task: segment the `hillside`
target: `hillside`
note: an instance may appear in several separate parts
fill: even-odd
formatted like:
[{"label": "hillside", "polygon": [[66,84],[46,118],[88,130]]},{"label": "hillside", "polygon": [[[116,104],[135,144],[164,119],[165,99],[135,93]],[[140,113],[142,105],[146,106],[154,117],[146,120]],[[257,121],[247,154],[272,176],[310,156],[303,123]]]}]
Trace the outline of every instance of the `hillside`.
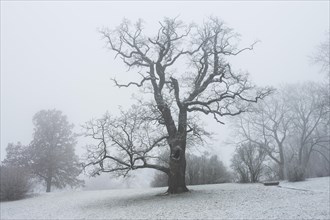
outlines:
[{"label": "hillside", "polygon": [[191,192],[185,194],[166,196],[158,195],[164,192],[166,188],[91,191],[80,191],[43,194],[39,196],[18,201],[6,202],[1,202],[1,219],[107,219],[111,218],[140,219],[155,219],[166,218],[175,219],[179,218],[194,219],[279,219],[330,219],[330,212],[329,177],[309,179],[304,182],[293,183],[281,182],[280,187],[274,186],[264,186],[260,184],[237,184],[231,183],[227,184],[194,186],[189,187]]}]

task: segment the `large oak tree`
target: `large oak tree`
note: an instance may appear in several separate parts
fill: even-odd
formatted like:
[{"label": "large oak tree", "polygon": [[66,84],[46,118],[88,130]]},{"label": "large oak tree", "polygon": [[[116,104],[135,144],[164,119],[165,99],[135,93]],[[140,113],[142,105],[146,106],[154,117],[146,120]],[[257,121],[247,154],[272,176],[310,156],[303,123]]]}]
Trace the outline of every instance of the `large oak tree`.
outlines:
[{"label": "large oak tree", "polygon": [[[252,50],[255,43],[248,47],[241,49],[237,47],[238,35],[217,18],[210,18],[201,25],[187,25],[177,19],[164,18],[155,34],[148,37],[145,33],[144,22],[140,20],[133,24],[126,19],[114,30],[104,29],[100,31],[107,43],[110,50],[133,72],[140,75],[141,79],[137,81],[133,80],[124,84],[114,78],[115,85],[119,87],[126,87],[135,86],[143,88],[152,94],[151,101],[159,115],[158,125],[163,126],[165,133],[149,143],[151,147],[159,144],[168,146],[170,150],[169,166],[164,167],[154,166],[148,163],[144,157],[134,160],[132,153],[135,147],[130,140],[131,135],[125,128],[125,123],[117,127],[124,141],[115,143],[113,138],[106,138],[104,126],[107,125],[102,120],[89,126],[89,135],[100,141],[96,149],[103,149],[101,156],[94,154],[94,160],[90,161],[87,165],[99,166],[98,172],[108,172],[117,171],[123,167],[129,170],[148,167],[157,169],[167,173],[169,178],[168,183],[168,193],[179,193],[188,191],[185,180],[187,137],[191,128],[188,117],[200,113],[213,116],[216,121],[223,124],[222,116],[235,116],[247,111],[252,103],[256,102],[270,93],[270,89],[259,89],[249,82],[248,75],[233,69],[227,58],[234,57],[247,50]],[[113,144],[117,146],[132,160],[127,163],[119,157],[115,157],[106,149]],[[111,161],[113,168],[104,168],[104,160]],[[133,164],[140,160],[140,165]],[[117,133],[111,136],[119,137]],[[151,149],[145,146],[146,150]]]}]

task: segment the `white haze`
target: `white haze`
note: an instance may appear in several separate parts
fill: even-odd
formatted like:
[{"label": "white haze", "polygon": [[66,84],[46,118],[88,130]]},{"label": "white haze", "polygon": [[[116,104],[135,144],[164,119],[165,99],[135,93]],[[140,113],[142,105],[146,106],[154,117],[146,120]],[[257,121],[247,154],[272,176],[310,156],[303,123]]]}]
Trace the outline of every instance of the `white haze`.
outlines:
[{"label": "white haze", "polygon": [[[210,15],[218,16],[242,36],[241,46],[247,46],[257,40],[261,41],[252,52],[245,53],[235,59],[234,68],[249,71],[254,82],[259,85],[278,85],[284,83],[292,83],[310,80],[323,81],[323,76],[318,73],[318,67],[310,64],[309,57],[320,42],[324,41],[325,35],[329,28],[329,1],[292,1],[286,2],[265,1],[267,2],[251,1],[220,2],[212,1],[161,1],[157,2],[145,1],[113,1],[105,2],[81,1],[60,2],[52,1],[26,1],[1,1],[1,161],[5,156],[5,148],[9,142],[21,142],[26,145],[31,141],[33,132],[32,117],[39,110],[56,108],[68,116],[69,121],[76,125],[76,132],[80,132],[80,125],[94,117],[98,117],[108,110],[113,113],[118,112],[118,106],[128,107],[132,102],[131,95],[136,89],[119,89],[114,87],[110,79],[118,75],[124,81],[128,81],[134,72],[127,72],[120,59],[114,60],[114,54],[108,51],[96,28],[105,27],[115,28],[124,17],[134,21],[141,17],[145,20],[148,28],[155,29],[164,16],[171,17],[179,16],[183,21],[200,23]],[[233,148],[222,143],[228,138],[229,128],[207,119],[208,129],[217,134],[210,147],[228,166]],[[81,154],[85,140],[80,140],[77,153]]]}]

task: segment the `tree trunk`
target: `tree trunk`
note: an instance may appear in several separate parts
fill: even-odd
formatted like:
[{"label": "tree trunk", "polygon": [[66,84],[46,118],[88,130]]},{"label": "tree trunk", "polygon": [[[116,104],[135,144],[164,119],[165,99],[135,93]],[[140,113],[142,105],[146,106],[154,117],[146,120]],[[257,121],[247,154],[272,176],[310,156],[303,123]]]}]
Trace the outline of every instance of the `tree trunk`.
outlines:
[{"label": "tree trunk", "polygon": [[283,146],[282,142],[278,141],[277,141],[278,143],[280,155],[279,171],[279,178],[280,180],[284,180],[285,178],[285,162],[286,164],[285,160]]},{"label": "tree trunk", "polygon": [[[185,178],[186,162],[184,150],[183,152],[182,149],[180,153],[176,152],[171,153],[170,160],[170,171],[168,177],[168,188],[167,193],[172,194],[187,192],[189,191],[187,187],[186,186]],[[175,150],[179,151],[179,148]]]},{"label": "tree trunk", "polygon": [[279,165],[279,178],[280,180],[284,180],[285,179],[284,174],[284,164],[282,163],[280,164]]},{"label": "tree trunk", "polygon": [[46,191],[47,192],[51,192],[51,178],[47,178],[46,183],[46,188],[47,186]]},{"label": "tree trunk", "polygon": [[178,129],[176,135],[169,140],[171,149],[170,160],[170,169],[168,181],[168,189],[167,193],[172,194],[187,192],[189,191],[186,185],[185,179],[186,163],[185,152],[186,148],[187,130],[187,112],[185,108],[180,108],[179,118],[178,123]]}]

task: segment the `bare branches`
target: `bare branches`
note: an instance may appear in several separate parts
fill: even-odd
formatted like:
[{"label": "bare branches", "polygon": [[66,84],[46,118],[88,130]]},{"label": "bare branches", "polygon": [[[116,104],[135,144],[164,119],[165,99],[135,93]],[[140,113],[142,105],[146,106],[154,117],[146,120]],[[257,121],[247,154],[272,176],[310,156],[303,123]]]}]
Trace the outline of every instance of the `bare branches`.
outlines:
[{"label": "bare branches", "polygon": [[139,20],[133,27],[130,22],[125,19],[120,26],[116,29],[111,31],[107,29],[103,29],[99,31],[102,35],[104,39],[106,39],[110,49],[116,52],[116,57],[120,56],[124,63],[130,68],[135,66],[138,67],[148,67],[154,63],[149,59],[148,54],[150,48],[142,34],[143,27],[142,20]]},{"label": "bare branches", "polygon": [[203,28],[199,30],[199,41],[201,46],[201,50],[193,56],[192,62],[196,70],[194,82],[194,86],[186,99],[182,102],[190,112],[197,111],[207,114],[213,114],[215,120],[221,123],[220,117],[227,116],[234,116],[246,111],[250,108],[250,103],[254,103],[267,96],[272,92],[272,88],[259,89],[249,83],[247,75],[234,73],[229,63],[225,61],[224,57],[230,55],[237,55],[246,50],[252,50],[255,43],[250,47],[237,50],[232,45],[231,40],[236,39],[236,34],[230,29],[224,26],[224,23],[215,18],[211,18],[211,21],[205,24]]},{"label": "bare branches", "polygon": [[[235,40],[239,37],[219,19],[212,17],[200,27],[193,25],[184,25],[181,21],[176,18],[173,19],[165,18],[163,22],[159,22],[160,26],[155,37],[145,37],[143,34],[143,23],[140,19],[136,24],[132,25],[129,21],[124,20],[118,28],[112,31],[102,29],[101,33],[107,41],[111,50],[116,51],[116,56],[120,56],[123,61],[129,68],[134,67],[146,67],[148,72],[148,76],[142,76],[141,82],[130,82],[126,84],[120,84],[114,79],[115,85],[119,87],[128,87],[133,85],[139,87],[143,87],[146,81],[151,81],[155,96],[155,100],[161,111],[164,118],[168,118],[168,122],[172,121],[172,117],[170,113],[165,107],[163,90],[165,84],[170,84],[173,89],[173,95],[179,108],[185,107],[191,111],[195,110],[208,114],[213,114],[216,120],[220,122],[219,117],[229,115],[233,116],[246,111],[249,107],[248,103],[252,103],[264,98],[272,92],[271,88],[259,89],[250,84],[246,75],[234,73],[230,65],[225,59],[226,56],[235,56],[247,50],[252,50],[257,42],[248,47],[237,50]],[[180,57],[184,57],[192,62],[195,69],[192,73],[195,79],[191,91],[186,98],[180,98],[179,80],[168,73],[167,69],[176,63]]]},{"label": "bare branches", "polygon": [[297,85],[293,88],[286,88],[290,90],[290,94],[288,98],[290,98],[290,106],[295,113],[292,116],[292,122],[296,129],[296,136],[299,141],[296,147],[298,150],[298,158],[299,164],[306,167],[311,154],[311,152],[317,150],[317,148],[325,143],[330,144],[329,136],[327,132],[329,124],[329,117],[330,109],[328,104],[328,100],[322,95],[324,91],[322,87],[323,85],[319,85],[315,83],[307,83],[303,85]]},{"label": "bare branches", "polygon": [[253,45],[252,43],[250,47],[247,47],[234,52],[233,50],[233,52],[229,51],[223,51],[223,54],[228,55],[229,55],[235,56],[247,50],[253,50],[255,45],[261,41],[257,41],[253,43]]},{"label": "bare branches", "polygon": [[92,175],[97,175],[103,172],[111,172],[125,176],[129,171],[142,168],[153,168],[164,172],[168,172],[168,168],[152,164],[156,161],[150,159],[158,154],[158,149],[167,145],[167,136],[162,133],[147,120],[147,122],[143,116],[142,109],[134,107],[131,111],[123,112],[121,116],[117,118],[113,118],[107,113],[103,118],[91,121],[85,125],[86,132],[84,136],[88,136],[95,140],[95,144],[88,146],[87,151],[85,169],[90,169],[89,173]]},{"label": "bare branches", "polygon": [[[187,110],[190,112],[194,111],[198,111],[203,113],[207,115],[212,114],[217,122],[223,124],[223,122],[219,119],[224,116],[235,116],[240,114],[249,110],[250,106],[249,103],[256,103],[259,99],[263,99],[267,95],[271,93],[271,89],[264,92],[261,92],[254,97],[253,98],[245,97],[242,94],[247,90],[249,90],[249,88],[243,86],[239,90],[234,92],[229,90],[229,86],[227,86],[226,89],[221,92],[214,90],[215,95],[207,98],[205,101],[201,101],[197,100],[193,101],[187,101],[183,103],[187,106]],[[241,103],[244,101],[245,103]]]},{"label": "bare branches", "polygon": [[325,34],[326,36],[324,41],[318,45],[315,52],[311,58],[310,56],[311,61],[316,64],[320,65],[321,69],[319,70],[325,73],[328,80],[330,80],[330,41],[329,36],[330,38],[330,33],[328,29],[328,32]]},{"label": "bare branches", "polygon": [[[156,63],[161,64],[165,69],[170,66],[173,65],[180,56],[193,53],[192,51],[182,49],[181,51],[178,47],[179,45],[185,38],[187,38],[191,32],[193,27],[192,25],[186,26],[180,21],[176,18],[172,19],[166,18],[165,17],[164,22],[159,22],[161,27],[158,32],[158,35],[153,39],[149,38],[149,41],[155,46],[157,51],[158,51]],[[176,51],[178,53],[175,55]]]},{"label": "bare branches", "polygon": [[141,83],[134,82],[130,82],[127,84],[119,84],[116,79],[112,79],[117,87],[121,88],[122,87],[130,87],[128,86],[134,85],[138,87],[142,87],[143,86],[145,81],[148,81],[152,79],[149,77],[144,77],[143,75],[143,79],[139,82]]},{"label": "bare branches", "polygon": [[[289,123],[291,118],[287,115],[287,109],[285,103],[277,97],[272,96],[267,99],[263,102],[258,104],[253,111],[241,116],[239,125],[240,129],[241,138],[242,138],[257,145],[265,150],[270,158],[279,165],[283,165],[285,161],[284,154],[285,147],[285,143],[289,130],[288,122]],[[281,178],[284,178],[282,175]]]},{"label": "bare branches", "polygon": [[256,146],[252,143],[250,142],[240,145],[236,148],[235,154],[232,160],[232,165],[231,167],[239,174],[239,178],[241,182],[258,182],[264,168],[265,168],[264,164],[266,153],[263,149]]},{"label": "bare branches", "polygon": [[280,177],[283,178],[284,172],[284,165],[288,166],[289,163],[294,166],[301,168],[304,173],[314,152],[330,151],[329,145],[330,141],[328,133],[329,120],[328,116],[329,112],[329,105],[322,95],[323,91],[322,84],[310,83],[306,83],[302,85],[292,85],[281,88],[281,91],[275,94],[256,106],[252,111],[242,115],[238,124],[238,133],[242,142],[251,142],[266,150],[269,157],[280,166]]},{"label": "bare branches", "polygon": [[[211,114],[217,122],[223,123],[221,118],[225,116],[235,116],[247,111],[252,107],[251,103],[255,103],[267,96],[273,91],[269,88],[261,89],[250,83],[247,74],[236,73],[225,58],[229,56],[236,56],[244,51],[253,49],[255,42],[249,47],[239,49],[235,43],[239,36],[217,18],[211,18],[201,26],[193,25],[186,25],[176,18],[172,19],[165,18],[160,24],[157,34],[148,38],[145,34],[142,20],[134,24],[126,20],[114,30],[104,29],[100,31],[110,49],[116,53],[115,57],[119,57],[129,69],[138,68],[142,79],[138,81],[132,81],[121,85],[115,78],[113,81],[117,87],[128,87],[132,86],[145,87],[150,80],[157,116],[150,120],[142,120],[149,117],[146,112],[125,113],[119,118],[106,117],[95,121],[88,125],[86,134],[90,136],[98,143],[88,157],[90,161],[89,165],[96,167],[95,174],[103,171],[110,172],[117,172],[125,175],[131,170],[142,168],[152,168],[167,172],[167,168],[154,165],[152,159],[157,156],[157,149],[166,145],[170,147],[171,155],[174,151],[180,154],[185,152],[187,140],[191,137],[201,138],[206,133],[192,122],[189,117],[195,113]],[[182,74],[178,75],[182,71],[189,73],[189,75]],[[177,158],[184,158],[183,154]]]}]

